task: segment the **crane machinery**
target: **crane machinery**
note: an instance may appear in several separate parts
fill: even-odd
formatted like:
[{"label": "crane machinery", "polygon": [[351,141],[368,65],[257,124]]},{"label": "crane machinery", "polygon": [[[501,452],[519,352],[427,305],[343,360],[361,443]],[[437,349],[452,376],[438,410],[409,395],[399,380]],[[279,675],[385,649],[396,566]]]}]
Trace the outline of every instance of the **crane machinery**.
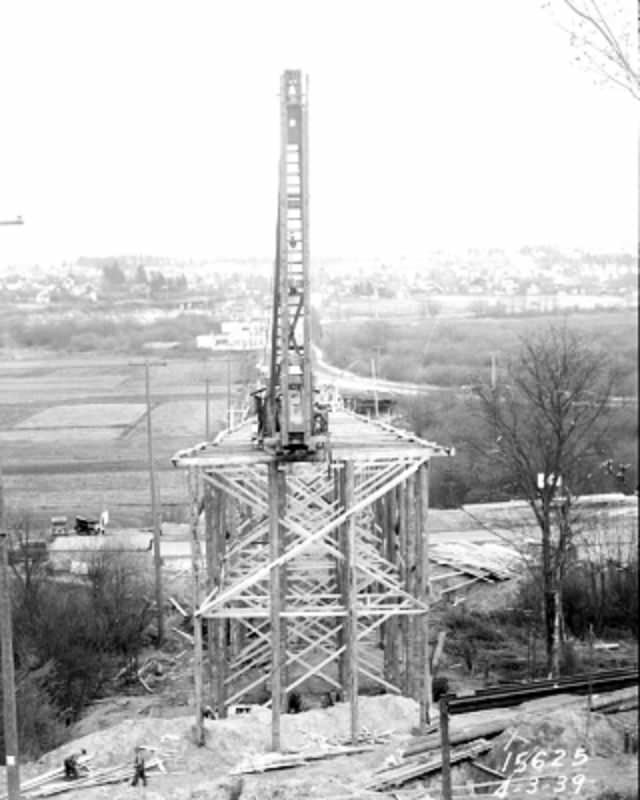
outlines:
[{"label": "crane machinery", "polygon": [[328,435],[328,409],[315,399],[312,366],[308,220],[308,81],[299,70],[287,70],[282,74],[280,88],[280,148],[278,205],[268,379],[267,386],[256,398],[259,423],[258,442],[264,447],[281,454],[296,454],[302,457],[325,447]]}]

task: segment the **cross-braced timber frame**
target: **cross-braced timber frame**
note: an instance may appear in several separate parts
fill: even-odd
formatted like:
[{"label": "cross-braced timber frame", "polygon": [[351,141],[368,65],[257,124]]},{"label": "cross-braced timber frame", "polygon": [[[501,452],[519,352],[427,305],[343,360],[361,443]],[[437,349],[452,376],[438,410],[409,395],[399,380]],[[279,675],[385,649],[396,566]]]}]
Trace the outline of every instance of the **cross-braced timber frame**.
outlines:
[{"label": "cross-braced timber frame", "polygon": [[378,421],[341,411],[331,415],[331,442],[329,451],[296,461],[275,456],[251,446],[248,423],[220,434],[214,442],[177,453],[173,463],[188,469],[191,510],[195,660],[196,728],[199,741],[203,741],[204,674],[203,669],[203,623],[206,619],[207,661],[206,682],[210,704],[224,717],[229,707],[262,692],[263,702],[272,708],[272,748],[280,749],[280,716],[292,692],[308,689],[338,693],[350,702],[352,739],[358,735],[358,687],[414,696],[419,700],[421,727],[430,721],[431,687],[429,648],[429,611],[428,508],[429,468],[431,457],[450,454],[448,450]]}]

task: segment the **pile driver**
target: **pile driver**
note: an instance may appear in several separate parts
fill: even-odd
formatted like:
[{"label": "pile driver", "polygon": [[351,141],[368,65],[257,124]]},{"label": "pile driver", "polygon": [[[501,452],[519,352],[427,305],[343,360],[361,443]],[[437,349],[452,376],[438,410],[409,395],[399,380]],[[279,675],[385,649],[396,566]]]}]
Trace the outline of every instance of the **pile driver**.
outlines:
[{"label": "pile driver", "polygon": [[267,385],[254,393],[258,418],[258,444],[279,454],[303,457],[325,447],[328,437],[328,405],[320,402],[313,380],[312,360],[308,220],[309,193],[308,186],[308,79],[304,79],[300,70],[287,70],[282,74],[280,88],[280,148],[278,205],[268,374]]}]

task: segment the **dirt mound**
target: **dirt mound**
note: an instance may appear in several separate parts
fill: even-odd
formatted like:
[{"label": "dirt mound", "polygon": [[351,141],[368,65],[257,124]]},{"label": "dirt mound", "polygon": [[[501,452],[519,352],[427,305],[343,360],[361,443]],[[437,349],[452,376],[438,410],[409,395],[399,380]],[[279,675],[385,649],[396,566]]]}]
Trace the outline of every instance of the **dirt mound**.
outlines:
[{"label": "dirt mound", "polygon": [[[238,715],[232,718],[205,722],[206,739],[204,748],[194,746],[193,715],[167,719],[136,716],[105,729],[80,737],[41,758],[38,763],[27,767],[25,778],[60,765],[66,756],[83,748],[93,755],[92,766],[101,767],[132,761],[135,747],[141,745],[154,749],[163,760],[169,772],[186,771],[191,781],[199,775],[203,778],[224,780],[230,769],[248,754],[264,752],[270,749],[271,731],[271,710],[259,708],[246,715]],[[349,735],[350,719],[349,703],[341,703],[326,709],[316,709],[294,715],[283,715],[281,722],[282,747],[294,749],[312,746],[326,740],[344,739]],[[407,736],[418,720],[418,707],[415,701],[402,697],[384,695],[359,698],[359,723],[373,733],[393,730],[398,736]]]},{"label": "dirt mound", "polygon": [[524,760],[527,765],[526,770],[518,769],[521,775],[534,774],[536,768],[531,765],[537,752],[539,763],[552,771],[563,770],[584,765],[595,757],[608,758],[621,753],[623,736],[620,726],[608,716],[596,713],[589,714],[586,709],[569,705],[535,714],[527,713],[520,714],[513,725],[509,726],[493,743],[493,749],[484,763],[510,776]]}]

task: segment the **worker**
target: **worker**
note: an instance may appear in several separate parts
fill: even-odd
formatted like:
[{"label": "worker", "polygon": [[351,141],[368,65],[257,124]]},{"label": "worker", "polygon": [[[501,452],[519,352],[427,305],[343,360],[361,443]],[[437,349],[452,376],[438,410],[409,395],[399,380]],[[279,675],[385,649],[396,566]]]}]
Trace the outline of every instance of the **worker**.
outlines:
[{"label": "worker", "polygon": [[71,755],[64,759],[64,766],[65,778],[71,780],[79,779],[78,763],[79,757],[86,754],[86,750],[82,749],[80,753]]},{"label": "worker", "polygon": [[142,747],[139,746],[135,748],[134,769],[134,774],[131,785],[136,787],[140,779],[146,788],[147,782],[145,767],[145,762]]},{"label": "worker", "polygon": [[214,720],[218,718],[218,714],[217,714],[216,710],[209,705],[206,705],[202,711],[202,715],[203,719],[212,719]]},{"label": "worker", "polygon": [[[318,396],[314,398],[313,407],[313,435],[320,435],[328,432],[329,420],[329,403],[323,402]],[[316,389],[314,391],[314,395],[320,395],[320,390]]]},{"label": "worker", "polygon": [[266,417],[265,398],[266,387],[261,387],[250,393],[254,400],[254,405],[258,423],[258,428],[257,437],[259,442],[263,441],[265,430]]},{"label": "worker", "polygon": [[296,690],[290,692],[287,698],[287,713],[291,714],[294,713],[300,713],[302,710],[302,697]]}]

